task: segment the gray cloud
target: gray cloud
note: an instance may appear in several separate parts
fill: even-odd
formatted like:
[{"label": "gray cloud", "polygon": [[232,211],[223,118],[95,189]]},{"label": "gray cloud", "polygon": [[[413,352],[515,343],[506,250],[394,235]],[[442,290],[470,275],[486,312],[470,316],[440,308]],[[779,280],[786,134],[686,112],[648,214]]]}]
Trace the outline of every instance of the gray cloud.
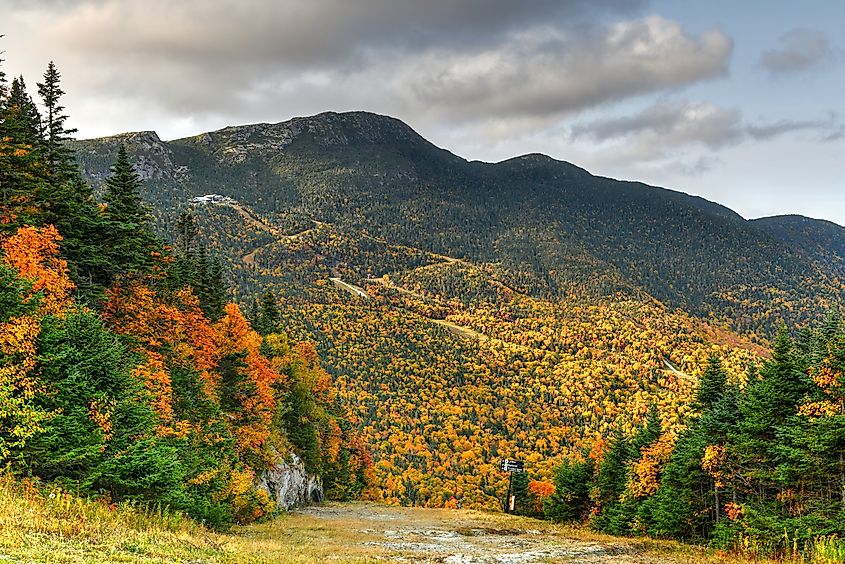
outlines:
[{"label": "gray cloud", "polygon": [[418,104],[446,114],[480,118],[491,115],[533,118],[554,116],[637,95],[679,87],[725,74],[733,43],[719,31],[714,30],[697,37],[690,36],[676,23],[657,17],[624,22],[586,34],[571,33],[542,29],[520,35],[492,49],[461,54],[434,53],[413,70],[407,84]]},{"label": "gray cloud", "polygon": [[832,46],[826,34],[817,30],[801,28],[796,28],[783,35],[780,39],[781,46],[776,49],[767,50],[760,57],[759,64],[772,75],[782,75],[800,72],[821,64],[838,58],[838,53]]},{"label": "gray cloud", "polygon": [[780,120],[775,122],[758,124],[749,124],[745,126],[744,131],[750,137],[756,140],[768,140],[788,133],[806,131],[816,133],[815,140],[821,142],[831,142],[840,139],[843,134],[843,126],[839,123],[836,114],[830,114],[826,119],[808,120]]},{"label": "gray cloud", "polygon": [[587,138],[597,142],[623,140],[635,137],[665,138],[670,145],[697,143],[715,149],[734,142],[741,136],[740,129],[741,114],[738,110],[721,108],[711,104],[670,101],[660,101],[633,115],[604,118],[589,122],[577,124],[571,128],[572,137]]},{"label": "gray cloud", "polygon": [[[835,141],[842,136],[843,127],[834,113],[820,119],[746,123],[739,109],[718,107],[713,104],[662,100],[633,115],[604,118],[574,125],[569,132],[573,139],[586,139],[601,144],[611,144],[610,152],[614,153],[616,159],[648,161],[658,161],[687,148],[698,146],[714,151],[750,140],[766,141],[791,133],[808,132],[813,134],[812,140],[819,142]],[[700,161],[690,172],[700,173],[708,169],[700,164],[712,166],[713,160]]]},{"label": "gray cloud", "polygon": [[[346,60],[367,48],[419,49],[425,46],[467,44],[496,40],[502,33],[539,23],[574,26],[591,21],[603,14],[626,14],[642,6],[644,0],[525,0],[518,2],[506,0],[428,0],[424,2],[408,0],[289,0],[270,2],[263,0],[148,0],[144,2],[128,2],[121,0],[88,0],[83,2],[59,3],[65,10],[50,19],[45,33],[73,49],[97,55],[104,51],[134,58],[152,57],[193,64],[211,63],[219,65],[263,62],[314,65]],[[28,9],[36,9],[44,1],[27,1]]]},{"label": "gray cloud", "polygon": [[733,42],[717,29],[692,37],[677,23],[657,17],[636,19],[646,0],[428,0],[288,0],[277,2],[258,0],[148,0],[142,3],[119,0],[64,1],[60,0],[8,0],[18,7],[12,14],[31,27],[27,43],[54,47],[44,58],[55,58],[66,80],[70,104],[77,88],[88,94],[76,107],[103,115],[125,112],[150,116],[172,116],[181,123],[231,124],[247,121],[275,121],[294,115],[327,110],[366,109],[395,115],[419,123],[482,123],[500,135],[548,125],[564,116],[597,105],[684,86],[726,74]]}]

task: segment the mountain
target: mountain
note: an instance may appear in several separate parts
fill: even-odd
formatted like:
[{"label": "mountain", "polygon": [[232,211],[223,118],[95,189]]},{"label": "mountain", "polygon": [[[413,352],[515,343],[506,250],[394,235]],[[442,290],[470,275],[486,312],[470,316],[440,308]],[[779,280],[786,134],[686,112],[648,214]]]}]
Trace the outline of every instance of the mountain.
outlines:
[{"label": "mountain", "polygon": [[[675,191],[595,176],[572,164],[534,153],[497,163],[470,162],[429,143],[401,121],[365,112],[327,113],[280,123],[233,127],[165,143],[150,131],[78,143],[85,173],[97,182],[104,177],[118,141],[127,143],[148,183],[150,201],[162,211],[162,223],[170,226],[169,211],[183,208],[190,197],[212,192],[228,196],[264,215],[282,214],[322,222],[349,234],[363,234],[396,244],[500,268],[503,283],[534,297],[558,297],[573,294],[596,296],[647,294],[671,307],[679,307],[698,315],[729,320],[735,329],[771,332],[783,318],[800,322],[819,300],[835,301],[842,297],[842,254],[832,244],[842,240],[833,224],[807,226],[778,218],[748,221],[724,206]],[[393,271],[371,272],[377,277]]]},{"label": "mountain", "polygon": [[[806,226],[778,218],[748,221],[724,206],[672,190],[595,176],[572,164],[534,153],[497,163],[469,161],[436,147],[397,119],[359,112],[322,114],[281,123],[232,127],[166,143],[150,131],[76,143],[84,174],[100,186],[119,144],[125,142],[141,176],[161,232],[173,238],[177,216],[191,210],[209,252],[224,259],[236,299],[248,305],[260,294],[271,291],[278,324],[292,341],[310,341],[338,388],[337,401],[374,454],[377,501],[440,506],[460,500],[467,507],[497,508],[508,480],[497,468],[502,456],[524,460],[532,478],[548,481],[561,456],[577,455],[617,429],[634,434],[655,405],[665,430],[674,433],[686,426],[699,376],[711,354],[720,357],[730,380],[742,384],[767,353],[769,337],[783,320],[800,322],[822,314],[843,295],[836,226],[813,222]],[[195,198],[216,193],[224,198]]]}]

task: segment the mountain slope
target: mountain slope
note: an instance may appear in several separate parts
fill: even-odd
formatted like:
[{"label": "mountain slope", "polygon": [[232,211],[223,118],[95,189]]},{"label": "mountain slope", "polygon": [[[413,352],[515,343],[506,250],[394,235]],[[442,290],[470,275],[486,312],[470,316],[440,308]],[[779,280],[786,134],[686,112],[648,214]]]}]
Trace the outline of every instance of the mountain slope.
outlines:
[{"label": "mountain slope", "polygon": [[813,219],[798,215],[784,215],[763,218],[752,220],[751,223],[789,246],[795,251],[803,255],[817,264],[820,270],[832,273],[840,277],[845,276],[845,228],[829,221]]},{"label": "mountain slope", "polygon": [[[276,124],[242,125],[166,143],[147,133],[80,143],[80,155],[89,178],[101,179],[116,142],[125,139],[134,149],[149,180],[150,200],[163,210],[183,206],[187,197],[212,192],[230,196],[264,214],[286,212],[329,223],[346,232],[367,234],[397,244],[480,263],[501,264],[521,291],[534,296],[648,294],[670,306],[729,319],[741,329],[772,330],[783,316],[800,320],[818,299],[837,300],[843,293],[837,261],[819,260],[819,243],[784,235],[764,222],[749,222],[723,206],[679,192],[594,176],[576,166],[541,155],[528,155],[493,164],[467,161],[433,145],[397,119],[360,112],[342,114],[328,113]],[[791,307],[772,306],[772,296]]]},{"label": "mountain slope", "polygon": [[[146,179],[147,198],[154,206],[161,230],[172,235],[179,212],[192,209],[209,250],[225,259],[239,301],[248,303],[264,289],[276,292],[277,323],[293,341],[310,341],[338,386],[338,400],[374,453],[378,501],[441,506],[455,497],[468,507],[498,508],[507,480],[496,468],[501,456],[524,460],[533,478],[548,480],[559,456],[576,453],[617,429],[633,434],[654,404],[667,430],[679,430],[691,412],[689,401],[708,356],[720,355],[733,382],[744,382],[749,367],[767,354],[764,341],[736,333],[727,323],[701,316],[711,312],[729,319],[735,329],[772,329],[782,315],[814,315],[827,294],[838,292],[838,279],[795,246],[717,204],[669,190],[597,177],[573,165],[536,154],[493,164],[467,161],[431,145],[398,120],[364,113],[319,115],[278,124],[235,127],[167,143],[146,132],[78,143],[79,156],[88,177],[99,183],[119,142],[126,142]],[[190,198],[212,192],[235,198],[219,203],[189,203]],[[809,276],[825,280],[826,287],[804,283]]]}]

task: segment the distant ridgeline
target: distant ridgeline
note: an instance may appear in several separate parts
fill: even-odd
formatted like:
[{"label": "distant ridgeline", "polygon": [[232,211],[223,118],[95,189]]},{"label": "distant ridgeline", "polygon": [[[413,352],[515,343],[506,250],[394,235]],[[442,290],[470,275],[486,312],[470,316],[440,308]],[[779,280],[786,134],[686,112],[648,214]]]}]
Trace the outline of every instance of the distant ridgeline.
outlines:
[{"label": "distant ridgeline", "polygon": [[[281,123],[233,127],[165,143],[150,131],[76,143],[85,176],[97,184],[105,177],[119,143],[125,142],[146,182],[144,197],[155,206],[158,219],[167,232],[191,198],[213,193],[234,198],[290,236],[320,221],[348,246],[328,256],[316,251],[326,269],[347,270],[358,279],[403,273],[417,266],[421,257],[370,256],[376,241],[466,260],[479,267],[496,268],[496,276],[511,287],[533,297],[648,295],[671,307],[729,322],[731,327],[771,337],[781,320],[800,322],[843,296],[845,231],[835,224],[792,216],[747,221],[723,206],[678,192],[594,176],[576,166],[541,155],[529,155],[494,164],[467,161],[429,143],[402,122],[389,117],[359,112],[342,114],[328,113]],[[244,249],[255,242],[241,239],[262,236],[243,228],[229,241],[214,242],[223,251]],[[236,279],[242,290],[249,288],[256,275]],[[209,223],[222,224],[226,218],[211,218]]]}]

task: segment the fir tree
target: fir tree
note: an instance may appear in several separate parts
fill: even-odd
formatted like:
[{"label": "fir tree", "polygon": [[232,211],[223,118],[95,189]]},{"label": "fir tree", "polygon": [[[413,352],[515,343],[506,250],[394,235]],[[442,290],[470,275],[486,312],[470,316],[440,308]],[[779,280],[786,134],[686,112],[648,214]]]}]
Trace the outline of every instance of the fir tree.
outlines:
[{"label": "fir tree", "polygon": [[[0,58],[0,105],[5,98],[7,94],[7,82],[6,75],[2,67],[2,66],[6,59]],[[4,36],[5,35],[0,35],[1,40]],[[2,51],[0,51],[0,55],[2,55]]]},{"label": "fir tree", "polygon": [[257,314],[254,327],[258,332],[264,335],[280,331],[281,329],[281,315],[276,302],[276,296],[269,290],[264,292],[257,307]]},{"label": "fir tree", "polygon": [[44,106],[45,112],[44,119],[41,125],[41,136],[43,144],[43,151],[49,178],[52,185],[59,185],[78,173],[74,153],[67,143],[76,129],[65,129],[65,123],[68,117],[64,112],[65,108],[61,104],[60,99],[65,93],[60,86],[60,80],[61,76],[52,60],[43,76],[43,82],[37,84],[38,92]]},{"label": "fir tree", "polygon": [[212,321],[216,321],[223,316],[225,305],[227,301],[228,288],[224,278],[224,269],[222,263],[219,258],[215,256],[211,260],[206,272],[204,287],[205,291],[201,298],[201,307],[204,312]]},{"label": "fir tree", "polygon": [[25,79],[21,76],[13,79],[9,93],[3,106],[2,117],[4,136],[12,139],[18,144],[27,146],[36,154],[40,156],[42,147],[41,128],[41,116],[36,105],[27,91]]},{"label": "fir tree", "polygon": [[633,445],[636,450],[639,451],[655,442],[661,436],[662,427],[658,410],[656,404],[652,403],[650,406],[645,423],[635,437]]},{"label": "fir tree", "polygon": [[174,251],[175,262],[171,272],[171,283],[178,287],[188,286],[192,288],[195,294],[199,298],[202,311],[214,322],[223,316],[225,304],[227,300],[227,288],[223,275],[223,266],[218,257],[209,258],[205,246],[198,243],[199,232],[194,215],[189,212],[182,212],[177,222],[176,227],[177,231]]},{"label": "fir tree", "polygon": [[699,380],[699,386],[695,397],[694,404],[699,411],[705,411],[711,408],[722,396],[725,392],[727,384],[727,376],[722,366],[721,360],[715,356],[709,356],[707,364]]},{"label": "fir tree", "polygon": [[579,521],[587,515],[590,503],[590,490],[592,486],[594,469],[592,460],[588,458],[582,462],[566,460],[555,470],[554,480],[555,492],[544,502],[544,513],[545,517],[557,522]]},{"label": "fir tree", "polygon": [[45,187],[46,171],[41,157],[39,130],[40,118],[37,108],[27,93],[23,78],[15,78],[6,97],[0,101],[0,229],[8,230],[24,224],[38,224],[41,220],[38,204],[38,197]]},{"label": "fir tree", "polygon": [[512,489],[512,493],[515,502],[514,509],[514,513],[521,515],[531,515],[533,512],[533,503],[534,499],[529,490],[529,478],[527,473],[523,472],[519,472],[513,474]]},{"label": "fir tree", "polygon": [[139,192],[142,186],[141,178],[134,170],[127,153],[125,146],[121,144],[118,150],[117,158],[112,168],[112,175],[106,179],[103,199],[107,205],[104,214],[106,231],[107,249],[110,265],[111,279],[123,274],[134,276],[148,273],[153,265],[153,253],[159,248],[159,242],[152,230],[150,209],[142,202]]}]

